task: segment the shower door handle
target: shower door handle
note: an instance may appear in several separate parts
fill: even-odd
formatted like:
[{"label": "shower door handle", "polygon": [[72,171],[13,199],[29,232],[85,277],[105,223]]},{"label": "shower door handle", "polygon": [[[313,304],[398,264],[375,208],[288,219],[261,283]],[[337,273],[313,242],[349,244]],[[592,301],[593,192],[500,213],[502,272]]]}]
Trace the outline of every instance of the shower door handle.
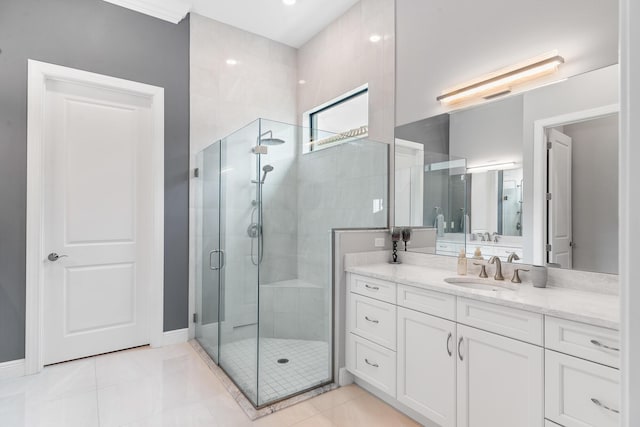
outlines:
[{"label": "shower door handle", "polygon": [[219,250],[220,254],[220,264],[219,269],[221,269],[225,267],[226,261],[226,256],[224,250],[220,249],[222,250]]},{"label": "shower door handle", "polygon": [[224,257],[218,256],[218,261],[219,259],[218,266],[214,268],[212,260],[214,254],[224,254],[224,252],[220,250],[216,249],[209,252],[209,266],[210,270],[220,270],[224,265]]}]

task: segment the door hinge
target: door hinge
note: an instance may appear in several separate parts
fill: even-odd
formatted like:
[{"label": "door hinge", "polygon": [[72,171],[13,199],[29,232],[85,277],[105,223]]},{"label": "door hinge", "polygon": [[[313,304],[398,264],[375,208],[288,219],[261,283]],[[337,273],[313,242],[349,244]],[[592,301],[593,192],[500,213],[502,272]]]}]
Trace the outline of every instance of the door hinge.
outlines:
[{"label": "door hinge", "polygon": [[546,246],[546,250],[547,252],[551,252],[552,250],[552,246],[551,244],[547,244]]},{"label": "door hinge", "polygon": [[192,317],[193,321],[193,323],[197,323],[198,319],[197,313],[193,313]]},{"label": "door hinge", "polygon": [[552,200],[552,193],[546,193],[546,199],[547,201]]},{"label": "door hinge", "polygon": [[199,169],[200,168],[194,168],[193,176],[196,178],[198,178],[200,174]]},{"label": "door hinge", "polygon": [[547,150],[551,150],[553,145],[554,144],[550,141],[548,141],[547,144]]}]

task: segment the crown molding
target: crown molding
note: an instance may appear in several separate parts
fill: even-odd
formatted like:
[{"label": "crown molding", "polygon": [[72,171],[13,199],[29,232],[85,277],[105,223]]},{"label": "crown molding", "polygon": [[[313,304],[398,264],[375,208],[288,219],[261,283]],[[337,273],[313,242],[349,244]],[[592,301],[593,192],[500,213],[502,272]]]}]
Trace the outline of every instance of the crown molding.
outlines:
[{"label": "crown molding", "polygon": [[123,7],[151,16],[176,24],[180,22],[190,11],[191,7],[191,3],[181,0],[103,0],[109,3]]}]

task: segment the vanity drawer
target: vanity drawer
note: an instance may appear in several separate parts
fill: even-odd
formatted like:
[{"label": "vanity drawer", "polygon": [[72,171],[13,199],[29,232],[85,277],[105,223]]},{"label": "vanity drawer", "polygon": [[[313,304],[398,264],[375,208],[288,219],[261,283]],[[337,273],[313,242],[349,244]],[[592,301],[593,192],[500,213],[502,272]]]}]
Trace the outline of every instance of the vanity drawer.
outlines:
[{"label": "vanity drawer", "polygon": [[615,369],[549,350],[545,350],[545,409],[547,418],[566,427],[583,427],[587,426],[602,427],[613,427],[619,425],[619,416],[617,412],[620,408],[619,387],[619,371]]},{"label": "vanity drawer", "polygon": [[618,331],[567,320],[547,316],[545,319],[545,347],[616,368],[620,367],[620,343]]},{"label": "vanity drawer", "polygon": [[543,315],[504,306],[457,297],[457,322],[498,334],[534,344],[543,346]]},{"label": "vanity drawer", "polygon": [[456,298],[455,296],[423,289],[415,287],[397,284],[397,304],[404,307],[428,314],[455,321],[456,303]]},{"label": "vanity drawer", "polygon": [[349,320],[349,332],[353,333],[392,350],[396,350],[396,315],[397,307],[394,305],[356,294],[351,293],[350,297],[348,318]]},{"label": "vanity drawer", "polygon": [[352,274],[350,281],[350,291],[373,298],[395,304],[396,302],[396,287],[395,283],[385,281]]},{"label": "vanity drawer", "polygon": [[348,334],[347,338],[346,359],[346,366],[349,371],[356,376],[368,382],[382,391],[395,398],[396,394],[396,353],[392,351],[353,334]]}]

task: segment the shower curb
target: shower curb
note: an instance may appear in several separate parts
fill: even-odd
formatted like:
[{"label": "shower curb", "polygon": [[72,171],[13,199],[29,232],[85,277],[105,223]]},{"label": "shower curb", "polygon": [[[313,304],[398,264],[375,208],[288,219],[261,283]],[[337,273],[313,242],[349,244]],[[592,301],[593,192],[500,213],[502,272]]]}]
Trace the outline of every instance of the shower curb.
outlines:
[{"label": "shower curb", "polygon": [[192,347],[198,354],[209,368],[223,384],[227,390],[248,417],[252,421],[307,400],[335,389],[339,387],[336,383],[325,385],[277,402],[257,410],[253,405],[244,395],[235,384],[227,375],[212,359],[196,339],[192,339],[188,341]]}]

